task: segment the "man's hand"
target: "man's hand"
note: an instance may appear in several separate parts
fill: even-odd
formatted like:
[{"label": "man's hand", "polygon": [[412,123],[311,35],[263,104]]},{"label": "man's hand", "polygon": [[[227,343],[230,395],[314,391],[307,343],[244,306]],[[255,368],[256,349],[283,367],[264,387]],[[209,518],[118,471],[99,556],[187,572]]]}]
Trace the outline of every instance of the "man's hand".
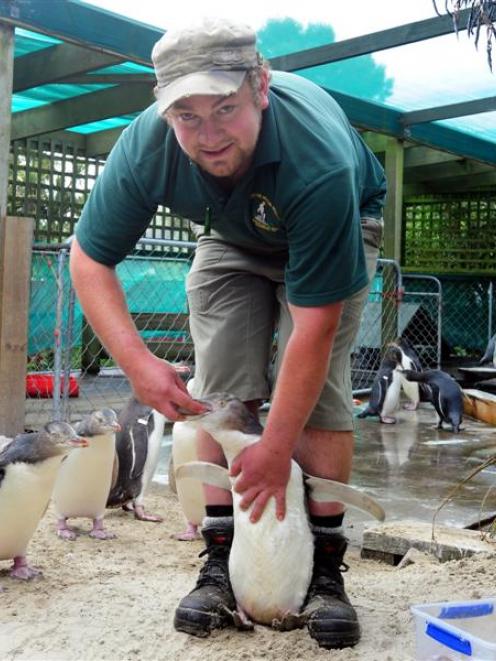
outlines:
[{"label": "man's hand", "polygon": [[250,520],[253,524],[259,520],[270,497],[274,497],[276,502],[276,515],[278,520],[283,520],[286,512],[286,489],[290,474],[291,466],[291,456],[287,456],[283,453],[277,453],[266,447],[261,440],[245,448],[236,458],[231,466],[230,475],[234,477],[240,475],[234,485],[234,490],[243,496],[239,505],[244,511],[252,505]]},{"label": "man's hand", "polygon": [[191,398],[184,383],[175,368],[167,362],[149,354],[145,360],[140,360],[138,365],[128,372],[136,398],[143,404],[150,406],[166,416],[169,420],[176,421],[184,420],[183,410],[193,414],[201,414],[209,409],[204,405]]}]

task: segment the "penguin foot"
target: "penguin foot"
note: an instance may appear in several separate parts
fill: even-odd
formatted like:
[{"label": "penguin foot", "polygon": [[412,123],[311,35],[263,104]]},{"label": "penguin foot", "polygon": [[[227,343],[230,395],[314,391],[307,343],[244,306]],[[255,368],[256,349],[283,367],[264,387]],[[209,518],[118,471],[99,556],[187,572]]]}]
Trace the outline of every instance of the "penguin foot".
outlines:
[{"label": "penguin foot", "polygon": [[163,517],[145,512],[144,507],[140,505],[135,504],[134,509],[134,515],[135,519],[142,521],[157,522],[163,522]]},{"label": "penguin foot", "polygon": [[187,528],[183,532],[177,533],[172,535],[173,538],[179,541],[193,541],[202,537],[198,531],[198,526],[188,521]]},{"label": "penguin foot", "polygon": [[254,630],[254,624],[239,606],[237,606],[237,610],[232,613],[233,620],[235,627],[239,630],[250,631]]},{"label": "penguin foot", "polygon": [[34,567],[29,566],[24,556],[14,558],[14,563],[10,572],[10,577],[22,580],[30,580],[34,578],[42,575],[42,571]]},{"label": "penguin foot", "polygon": [[418,406],[418,402],[408,402],[403,405],[403,409],[411,411],[413,411],[417,410]]},{"label": "penguin foot", "polygon": [[388,416],[381,416],[380,421],[385,424],[395,424],[396,422],[396,418]]},{"label": "penguin foot", "polygon": [[103,540],[112,539],[116,538],[116,534],[112,532],[106,530],[102,528],[94,528],[90,531],[89,536],[93,538]]},{"label": "penguin foot", "polygon": [[272,628],[279,631],[288,631],[303,627],[305,625],[308,618],[305,614],[298,614],[287,612],[280,620],[275,618],[271,624]]},{"label": "penguin foot", "polygon": [[76,539],[78,535],[73,529],[69,528],[66,524],[65,519],[63,519],[58,521],[57,526],[57,535],[59,538],[72,541]]}]

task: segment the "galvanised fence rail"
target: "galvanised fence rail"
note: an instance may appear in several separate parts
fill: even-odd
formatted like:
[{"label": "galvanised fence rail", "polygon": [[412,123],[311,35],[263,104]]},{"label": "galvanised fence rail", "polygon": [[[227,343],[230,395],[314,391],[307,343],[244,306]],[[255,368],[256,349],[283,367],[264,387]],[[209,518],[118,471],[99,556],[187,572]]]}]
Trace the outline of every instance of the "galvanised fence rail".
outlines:
[{"label": "galvanised fence rail", "polygon": [[[71,285],[68,268],[69,244],[38,247],[33,253],[27,380],[26,428],[37,428],[49,419],[73,420],[90,411],[104,406],[120,410],[131,394],[129,383],[111,357],[107,355],[85,319]],[[440,364],[442,295],[440,284],[435,278],[403,276],[397,263],[391,260],[379,260],[353,353],[350,357],[354,393],[362,393],[370,388],[386,344],[401,335],[407,336],[414,345],[426,367],[436,367]],[[189,330],[185,280],[195,249],[195,242],[152,239],[140,241],[138,254],[129,257],[118,266],[117,270],[127,296],[129,309],[140,333],[155,354],[174,363],[194,367],[194,352]]]}]

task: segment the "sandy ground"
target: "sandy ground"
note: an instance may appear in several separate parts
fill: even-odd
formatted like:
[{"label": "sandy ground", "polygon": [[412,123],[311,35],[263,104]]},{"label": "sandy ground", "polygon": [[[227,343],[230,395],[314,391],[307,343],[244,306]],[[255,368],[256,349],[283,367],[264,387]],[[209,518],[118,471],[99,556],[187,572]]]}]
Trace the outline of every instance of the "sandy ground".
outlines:
[{"label": "sandy ground", "polygon": [[174,631],[172,624],[174,610],[180,598],[193,587],[202,560],[197,557],[203,546],[200,541],[189,543],[172,540],[170,534],[183,528],[183,519],[176,498],[166,486],[154,484],[147,501],[147,510],[165,515],[163,524],[140,523],[121,510],[109,510],[105,525],[118,535],[115,540],[99,541],[88,537],[89,521],[77,521],[83,533],[75,542],[62,541],[55,536],[53,512],[49,509],[32,540],[29,550],[29,561],[43,570],[44,577],[28,582],[15,581],[8,576],[9,562],[0,562],[0,587],[6,588],[0,595],[0,660],[127,660],[152,661],[166,659],[217,661],[318,659],[399,661],[415,659],[415,632],[409,605],[444,600],[456,601],[496,595],[496,559],[468,559],[440,564],[427,558],[401,569],[371,560],[360,560],[359,548],[350,548],[346,558],[351,567],[346,578],[348,593],[357,609],[363,629],[362,641],[353,649],[328,652],[319,648],[304,629],[283,633],[258,625],[253,632],[239,632],[231,628],[216,632],[206,639],[199,639]]}]

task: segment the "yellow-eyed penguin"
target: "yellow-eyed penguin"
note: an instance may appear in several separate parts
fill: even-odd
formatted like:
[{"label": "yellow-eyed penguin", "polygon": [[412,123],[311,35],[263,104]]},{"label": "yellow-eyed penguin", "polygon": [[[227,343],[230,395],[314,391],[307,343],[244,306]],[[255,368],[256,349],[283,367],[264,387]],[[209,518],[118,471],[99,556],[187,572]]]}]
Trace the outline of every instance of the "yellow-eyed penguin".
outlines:
[{"label": "yellow-eyed penguin", "polygon": [[63,539],[74,540],[78,534],[66,525],[67,519],[74,517],[87,517],[93,519],[93,526],[89,536],[100,539],[112,539],[115,535],[105,530],[103,526],[104,513],[111,482],[115,451],[115,434],[120,429],[116,414],[112,409],[104,408],[89,415],[75,425],[76,431],[88,439],[89,447],[84,451],[74,451],[61,466],[55,485],[53,495],[54,506],[57,518],[57,535]]},{"label": "yellow-eyed penguin", "polygon": [[71,451],[79,451],[74,448],[87,449],[88,441],[77,434],[72,426],[64,422],[50,422],[37,432],[19,434],[12,441],[5,445],[0,453],[0,559],[13,559],[13,566],[10,573],[13,578],[28,579],[40,575],[41,571],[28,565],[26,558],[26,551],[28,544],[48,506],[56,478],[62,462]]},{"label": "yellow-eyed penguin", "polygon": [[[259,521],[255,525],[249,521],[250,509],[243,511],[239,506],[242,496],[233,491],[234,520],[234,534],[229,559],[229,570],[232,588],[237,604],[237,612],[232,614],[236,624],[242,628],[249,628],[253,626],[250,620],[280,629],[291,629],[302,625],[306,615],[299,613],[306,597],[313,569],[313,538],[307,513],[304,476],[298,464],[292,460],[291,472],[286,491],[286,515],[283,521],[276,520],[275,499],[270,499]],[[189,425],[202,427],[221,445],[229,465],[247,445],[257,442],[263,429],[258,421],[241,401],[231,395],[222,393],[199,399],[212,410],[199,416],[189,416]],[[384,510],[369,497],[344,484],[309,476],[306,483],[316,501],[340,501],[365,510],[382,520],[384,516]],[[194,478],[231,490],[233,479],[229,477],[227,469],[203,462],[194,462],[176,467],[177,479]]]},{"label": "yellow-eyed penguin", "polygon": [[[198,528],[201,524],[206,514],[205,505],[205,497],[202,483],[195,479],[184,477],[175,480],[175,490],[187,523],[185,530],[174,534],[173,537],[181,541],[192,541],[199,538]],[[197,428],[188,422],[175,422],[172,429],[172,446],[171,461],[174,471],[183,464],[198,460],[197,449]],[[193,391],[194,378],[190,378],[187,384],[188,391],[191,395]]]},{"label": "yellow-eyed penguin", "polygon": [[118,419],[121,429],[116,436],[116,468],[107,502],[107,507],[121,506],[127,511],[133,511],[136,519],[143,521],[162,522],[162,516],[144,512],[144,496],[154,474],[158,463],[161,444],[164,434],[165,416],[157,411],[140,403],[133,396],[119,414]]}]

